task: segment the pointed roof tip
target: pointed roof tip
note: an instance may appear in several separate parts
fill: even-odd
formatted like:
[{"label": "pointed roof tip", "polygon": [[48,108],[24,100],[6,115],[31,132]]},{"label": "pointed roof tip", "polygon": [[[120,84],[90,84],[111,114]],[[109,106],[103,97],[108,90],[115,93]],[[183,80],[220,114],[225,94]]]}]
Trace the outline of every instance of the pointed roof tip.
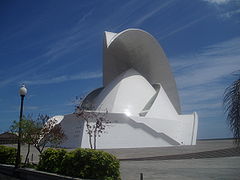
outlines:
[{"label": "pointed roof tip", "polygon": [[127,77],[135,75],[139,75],[142,76],[138,71],[133,68],[131,68],[122,73],[123,75],[123,77]]},{"label": "pointed roof tip", "polygon": [[107,48],[109,46],[111,42],[115,35],[116,37],[117,33],[115,33],[106,31],[104,31]]}]

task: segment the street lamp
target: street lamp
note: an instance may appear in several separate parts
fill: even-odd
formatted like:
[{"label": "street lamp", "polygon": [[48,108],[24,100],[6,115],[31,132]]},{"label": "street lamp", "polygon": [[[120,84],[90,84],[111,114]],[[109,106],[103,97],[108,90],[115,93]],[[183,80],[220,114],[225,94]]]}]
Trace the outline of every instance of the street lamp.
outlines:
[{"label": "street lamp", "polygon": [[27,94],[27,90],[24,84],[23,84],[19,90],[19,94],[21,97],[20,115],[19,120],[19,124],[18,139],[17,155],[16,158],[15,167],[18,168],[20,167],[21,160],[20,157],[21,139],[21,124],[23,113],[23,104],[25,95]]}]

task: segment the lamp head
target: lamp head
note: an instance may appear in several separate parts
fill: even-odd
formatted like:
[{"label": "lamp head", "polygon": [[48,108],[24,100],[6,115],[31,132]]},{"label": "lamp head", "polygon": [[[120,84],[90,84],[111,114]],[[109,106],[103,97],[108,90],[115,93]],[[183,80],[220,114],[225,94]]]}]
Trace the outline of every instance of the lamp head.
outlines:
[{"label": "lamp head", "polygon": [[20,97],[21,96],[25,96],[27,94],[27,90],[24,84],[23,83],[19,90]]}]

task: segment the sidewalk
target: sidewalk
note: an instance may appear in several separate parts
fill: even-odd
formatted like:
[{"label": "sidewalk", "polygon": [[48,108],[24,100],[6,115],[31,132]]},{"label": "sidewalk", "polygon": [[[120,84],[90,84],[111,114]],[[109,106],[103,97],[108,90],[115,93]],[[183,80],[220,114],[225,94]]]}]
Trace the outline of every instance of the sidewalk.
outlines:
[{"label": "sidewalk", "polygon": [[122,180],[140,180],[140,173],[143,173],[144,180],[240,180],[240,157],[226,157],[224,158],[219,158],[197,159],[178,160],[144,161],[122,161],[121,164],[121,169],[120,167],[121,172]]},{"label": "sidewalk", "polygon": [[202,152],[219,150],[226,149],[235,148],[234,144],[232,139],[229,139],[225,140],[203,140],[197,141],[197,145],[191,146],[182,146],[162,147],[142,148],[132,148],[112,149],[105,149],[104,151],[108,152],[114,155],[119,159],[125,159],[142,158],[149,157],[164,156],[177,155],[193,153],[197,153]]}]

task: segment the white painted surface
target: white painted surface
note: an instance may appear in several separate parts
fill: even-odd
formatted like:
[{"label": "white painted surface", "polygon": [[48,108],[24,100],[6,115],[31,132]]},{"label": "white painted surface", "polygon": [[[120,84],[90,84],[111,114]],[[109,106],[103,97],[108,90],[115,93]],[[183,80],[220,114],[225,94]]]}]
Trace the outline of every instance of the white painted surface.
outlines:
[{"label": "white painted surface", "polygon": [[132,117],[131,118],[135,121],[139,123],[143,123],[147,125],[150,128],[157,132],[161,132],[165,134],[179,143],[179,144],[184,145],[193,145],[197,142],[196,141],[192,141],[192,139],[196,139],[196,133],[197,133],[193,128],[194,124],[194,120],[197,122],[197,119],[194,119],[194,115],[195,114],[190,114],[192,115],[181,115],[180,114],[179,119],[170,119],[152,118]]},{"label": "white painted surface", "polygon": [[67,139],[63,142],[61,146],[63,147],[70,148],[82,147],[82,140],[84,124],[84,121],[80,120],[81,119],[77,118],[75,114],[67,114],[69,115],[64,115],[64,117],[61,121],[61,127],[62,127],[64,132],[67,137]]},{"label": "white painted surface", "polygon": [[[160,138],[155,138],[143,130],[139,128],[140,129],[136,128],[136,129],[127,124],[122,124],[112,123],[111,127],[107,128],[107,129],[106,133],[103,133],[97,140],[97,148],[100,149],[124,148],[149,147],[169,146],[169,144],[162,139]],[[89,148],[88,135],[84,134],[82,147],[85,148]]]},{"label": "white painted surface", "polygon": [[[101,135],[101,137],[97,138],[97,148],[100,149],[123,148],[146,147],[157,147],[179,145],[193,145],[197,143],[193,140],[197,132],[192,130],[193,123],[192,119],[195,114],[189,115],[185,115],[181,117],[185,121],[175,120],[170,120],[153,118],[149,118],[135,117],[131,116],[129,117],[124,114],[110,113],[105,117],[112,122]],[[70,115],[65,115],[60,124],[64,127],[64,131],[68,139],[62,144],[62,147],[71,148],[83,147],[84,148],[89,148],[89,137],[86,130],[86,126],[84,124],[84,120],[75,116],[75,114],[68,114]],[[89,124],[93,125],[94,121]]]},{"label": "white painted surface", "polygon": [[115,38],[113,37],[117,35],[117,33],[107,32],[106,30],[105,34],[107,46],[109,46],[110,45],[112,40]]},{"label": "white painted surface", "polygon": [[157,96],[154,102],[146,115],[146,118],[154,118],[167,119],[174,120],[172,119],[177,119],[178,114],[177,113],[175,109],[169,99],[165,91],[161,85],[160,84],[160,88]]},{"label": "white painted surface", "polygon": [[106,109],[111,113],[124,113],[128,115],[128,116],[132,115],[133,116],[138,116],[139,114],[150,99],[156,92],[146,79],[133,69],[129,69],[121,74],[113,81],[106,86],[104,90],[100,93],[96,99],[95,103],[95,107],[97,107],[97,110],[102,110]]}]

